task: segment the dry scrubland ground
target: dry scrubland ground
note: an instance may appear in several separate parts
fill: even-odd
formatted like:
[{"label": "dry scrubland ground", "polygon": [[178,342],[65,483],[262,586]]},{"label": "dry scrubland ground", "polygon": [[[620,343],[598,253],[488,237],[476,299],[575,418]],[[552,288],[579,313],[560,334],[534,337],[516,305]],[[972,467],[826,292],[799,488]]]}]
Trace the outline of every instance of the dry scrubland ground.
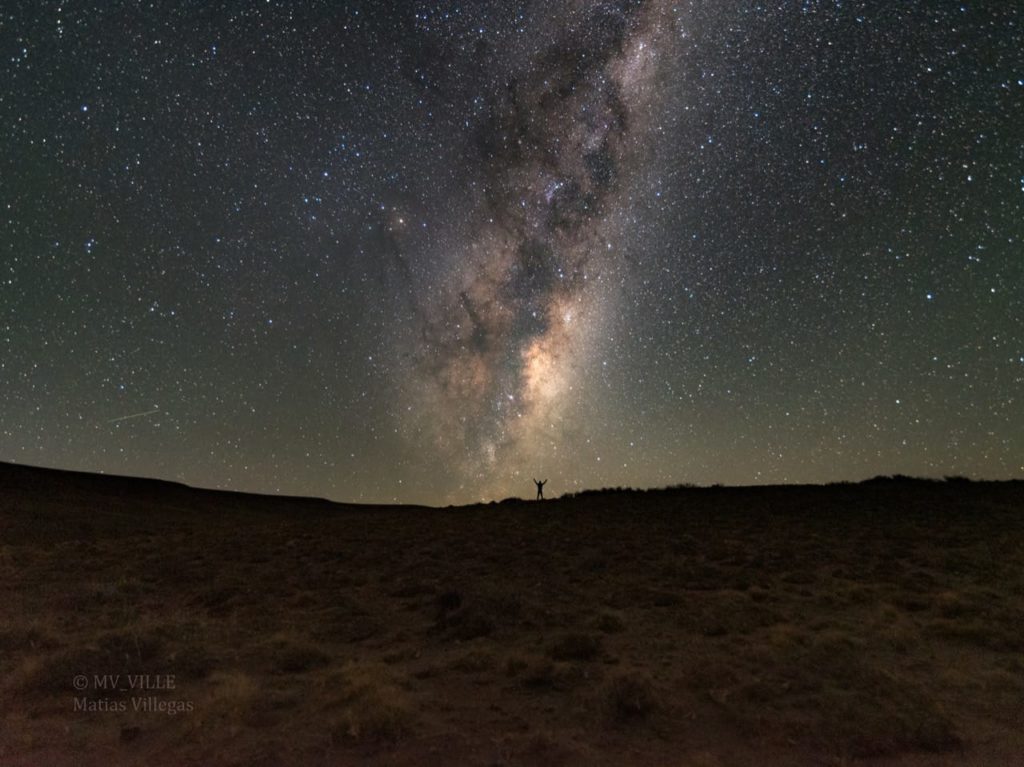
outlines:
[{"label": "dry scrubland ground", "polygon": [[[337,507],[325,503],[201,492],[173,485],[0,467],[0,764],[316,765],[321,764],[471,765],[1024,764],[1024,488],[1019,484],[883,482],[821,488],[720,489],[598,494],[542,504],[514,503],[445,510]],[[130,700],[136,692],[74,691],[76,674],[175,674],[175,690],[153,692],[156,699],[189,701],[193,710],[174,715],[149,711],[74,711],[75,697],[94,707]]]}]

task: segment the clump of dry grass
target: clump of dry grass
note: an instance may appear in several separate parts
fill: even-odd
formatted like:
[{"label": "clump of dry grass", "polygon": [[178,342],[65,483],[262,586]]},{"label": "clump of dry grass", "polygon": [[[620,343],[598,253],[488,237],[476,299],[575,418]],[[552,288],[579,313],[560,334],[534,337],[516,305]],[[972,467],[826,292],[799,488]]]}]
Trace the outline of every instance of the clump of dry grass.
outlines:
[{"label": "clump of dry grass", "polygon": [[554,689],[558,687],[559,675],[559,669],[556,664],[547,659],[541,658],[536,658],[528,663],[522,675],[522,682],[525,687],[533,689]]},{"label": "clump of dry grass", "polygon": [[23,659],[20,673],[15,675],[15,686],[24,694],[55,694],[66,693],[72,689],[71,682],[76,675],[144,673],[163,658],[164,643],[150,630],[111,632],[97,637],[94,641],[78,646],[61,648]]},{"label": "clump of dry grass", "polygon": [[245,724],[257,719],[256,713],[261,703],[261,689],[256,679],[249,674],[237,669],[222,671],[215,671],[211,673],[202,688],[202,699],[197,701],[193,712],[184,719],[187,731],[194,734],[206,732],[238,731]]},{"label": "clump of dry grass", "polygon": [[[559,739],[556,733],[545,731],[531,733],[516,750],[516,755],[522,764],[553,765],[577,764],[582,762],[580,757],[569,744]],[[520,763],[517,759],[516,763]]]},{"label": "clump of dry grass", "polygon": [[467,641],[490,635],[495,631],[496,625],[492,616],[486,611],[478,607],[468,607],[446,615],[437,624],[448,637],[461,641]]},{"label": "clump of dry grass", "polygon": [[8,662],[12,660],[16,652],[25,653],[35,653],[55,648],[59,644],[47,628],[32,625],[24,626],[15,625],[0,628],[0,668],[4,667]]},{"label": "clump of dry grass", "polygon": [[276,657],[276,669],[282,673],[288,674],[303,673],[330,663],[330,656],[311,645],[292,645],[281,648]]},{"label": "clump of dry grass", "polygon": [[617,611],[605,610],[596,617],[593,622],[594,627],[603,632],[608,634],[619,633],[626,629],[626,623],[625,619],[621,613]]},{"label": "clump of dry grass", "polygon": [[577,687],[587,679],[587,673],[578,664],[554,660],[548,657],[528,653],[523,655],[513,655],[508,658],[505,665],[505,672],[507,676],[517,679],[524,688],[535,691],[566,691]]},{"label": "clump of dry grass", "polygon": [[329,688],[324,692],[327,702],[325,709],[337,711],[328,717],[332,736],[346,741],[396,742],[414,731],[415,717],[408,696],[392,679],[385,667],[367,664],[353,664],[328,677],[324,684]]},{"label": "clump of dry grass", "polygon": [[636,672],[618,672],[605,683],[603,694],[607,709],[613,719],[620,722],[627,722],[645,719],[653,713],[660,705],[659,695],[652,681],[647,675]]},{"label": "clump of dry grass", "polygon": [[212,710],[229,714],[240,714],[254,701],[259,693],[259,687],[253,677],[241,670],[230,670],[211,674],[209,680],[210,699],[214,705],[208,707]]},{"label": "clump of dry grass", "polygon": [[876,658],[867,658],[864,643],[833,630],[817,636],[786,632],[767,639],[753,650],[746,666],[733,672],[729,685],[713,692],[712,698],[752,731],[777,731],[789,738],[812,740],[817,747],[856,757],[867,757],[891,755],[909,751],[945,751],[961,747],[961,741],[948,718],[926,690],[884,667]]},{"label": "clump of dry grass", "polygon": [[528,624],[525,606],[516,596],[502,593],[487,593],[468,597],[457,591],[446,591],[435,599],[436,616],[434,628],[447,638],[459,641],[467,641],[496,634],[505,633]]},{"label": "clump of dry grass", "polygon": [[574,660],[589,661],[598,656],[602,649],[600,639],[593,635],[573,632],[563,635],[549,647],[548,654],[552,659],[565,661]]},{"label": "clump of dry grass", "polygon": [[474,649],[457,658],[450,666],[453,670],[471,673],[476,673],[489,671],[495,668],[497,664],[497,660],[493,653],[484,650]]},{"label": "clump of dry grass", "polygon": [[531,665],[529,659],[519,655],[512,655],[506,659],[504,670],[507,677],[517,677]]},{"label": "clump of dry grass", "polygon": [[1021,617],[1014,620],[1000,620],[1000,616],[990,616],[986,618],[971,617],[957,620],[936,620],[926,626],[926,631],[931,635],[956,642],[974,646],[997,652],[1012,653],[1024,652],[1024,635],[1021,631]]},{"label": "clump of dry grass", "polygon": [[780,616],[748,592],[721,591],[719,592],[703,592],[693,595],[679,614],[679,625],[688,632],[709,637],[721,637],[729,635],[746,635],[762,628],[768,627],[780,621]]},{"label": "clump of dry grass", "polygon": [[306,672],[328,665],[332,657],[319,647],[303,639],[286,633],[279,633],[268,641],[262,649],[262,654],[269,657],[272,669],[278,673],[287,674],[294,674]]},{"label": "clump of dry grass", "polygon": [[312,637],[319,641],[330,643],[335,642],[347,644],[358,643],[377,636],[382,630],[381,622],[358,604],[339,599],[339,602],[326,609],[314,613],[310,623]]},{"label": "clump of dry grass", "polygon": [[167,623],[153,628],[153,636],[162,643],[162,659],[167,668],[168,673],[174,673],[179,679],[203,679],[220,665],[220,658],[216,651],[217,643],[205,623],[193,620],[183,619],[175,622]]}]

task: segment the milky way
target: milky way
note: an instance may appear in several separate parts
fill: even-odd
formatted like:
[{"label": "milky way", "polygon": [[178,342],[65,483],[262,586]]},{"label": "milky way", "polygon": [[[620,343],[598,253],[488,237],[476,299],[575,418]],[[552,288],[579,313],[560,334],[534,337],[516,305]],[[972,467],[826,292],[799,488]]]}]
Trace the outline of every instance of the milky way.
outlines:
[{"label": "milky way", "polygon": [[480,220],[456,260],[457,273],[450,278],[453,293],[430,305],[426,323],[415,341],[422,344],[412,397],[427,418],[426,432],[449,459],[463,490],[468,486],[486,496],[514,492],[531,472],[535,475],[572,465],[558,455],[572,450],[567,431],[577,429],[585,404],[579,397],[581,362],[599,343],[605,317],[618,297],[604,278],[620,271],[621,220],[637,170],[648,163],[649,116],[663,70],[660,63],[677,35],[676,19],[657,3],[578,5],[566,8],[553,40],[498,89],[474,140],[480,168],[480,198],[470,215]]},{"label": "milky way", "polygon": [[114,1],[5,3],[0,20],[0,460],[175,479],[197,485],[368,501],[448,503],[530,494],[532,477],[549,479],[548,495],[601,486],[835,481],[895,473],[1003,478],[1024,475],[1024,114],[1024,22],[1015,3],[853,2],[713,2],[538,0],[534,2],[217,2],[164,4],[142,11]]}]

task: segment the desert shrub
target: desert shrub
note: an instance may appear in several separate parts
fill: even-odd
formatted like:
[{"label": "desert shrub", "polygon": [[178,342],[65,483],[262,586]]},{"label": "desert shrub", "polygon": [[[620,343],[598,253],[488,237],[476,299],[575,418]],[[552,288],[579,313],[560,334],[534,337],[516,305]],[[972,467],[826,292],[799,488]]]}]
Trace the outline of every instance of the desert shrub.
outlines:
[{"label": "desert shrub", "polygon": [[462,605],[463,599],[461,593],[456,590],[448,590],[439,595],[436,599],[435,603],[439,613],[443,615],[449,612],[456,610]]},{"label": "desert shrub", "polygon": [[412,730],[413,717],[409,709],[403,704],[399,702],[389,693],[378,691],[369,691],[361,697],[358,707],[349,708],[345,721],[344,730],[345,735],[352,739],[394,742],[409,734]]},{"label": "desert shrub", "polygon": [[259,698],[259,687],[251,677],[243,672],[235,670],[224,672],[215,672],[210,675],[208,689],[210,690],[211,710],[219,714],[237,716],[246,711],[253,702]]},{"label": "desert shrub", "polygon": [[979,647],[998,652],[1024,652],[1024,634],[1021,633],[1019,621],[1014,624],[1008,624],[992,618],[960,618],[955,620],[937,620],[926,626],[926,631],[931,635],[950,641]]},{"label": "desert shrub", "polygon": [[96,582],[89,584],[85,587],[85,598],[91,599],[100,604],[123,606],[127,604],[132,604],[145,592],[152,591],[151,587],[144,585],[141,580],[135,577],[121,576],[117,580]]},{"label": "desert shrub", "polygon": [[647,718],[659,705],[659,697],[652,681],[647,676],[633,672],[622,672],[612,677],[606,684],[604,690],[604,697],[610,714],[615,720],[624,722]]},{"label": "desert shrub", "polygon": [[330,689],[324,694],[327,699],[326,707],[337,712],[333,717],[332,734],[344,740],[396,742],[414,730],[414,713],[405,693],[393,682],[386,668],[373,665],[351,665],[332,677],[326,682]]},{"label": "desert shrub", "polygon": [[594,619],[594,625],[597,629],[606,633],[619,633],[625,630],[626,626],[625,620],[620,613],[612,611],[604,611]]},{"label": "desert shrub", "polygon": [[309,646],[290,646],[281,650],[277,657],[276,670],[286,673],[298,673],[311,670],[329,663],[330,657],[315,647]]},{"label": "desert shrub", "polygon": [[162,650],[161,654],[169,673],[173,673],[183,678],[198,679],[206,677],[219,663],[219,659],[215,653],[216,643],[212,638],[206,624],[191,620],[180,620],[172,623],[163,624],[154,628],[151,633],[161,644]]},{"label": "desert shrub", "polygon": [[478,607],[469,607],[445,615],[439,620],[437,625],[448,637],[461,641],[467,641],[490,635],[496,628],[495,623],[491,616]]},{"label": "desert shrub", "polygon": [[78,673],[90,674],[99,669],[97,662],[98,653],[94,648],[79,647],[62,649],[39,658],[33,658],[23,666],[22,673],[13,675],[14,684],[22,693],[29,694],[37,693],[52,694],[66,693],[71,688],[72,680]]},{"label": "desert shrub", "polygon": [[221,586],[200,590],[191,601],[193,605],[204,608],[209,611],[211,615],[219,616],[228,614],[232,610],[234,603],[242,592],[241,588],[237,586]]},{"label": "desert shrub", "polygon": [[212,652],[210,646],[195,643],[191,643],[169,651],[166,655],[166,664],[170,671],[182,679],[202,679],[209,675],[219,664],[220,660],[217,655]]},{"label": "desert shrub", "polygon": [[302,639],[286,634],[279,634],[258,648],[258,654],[267,659],[272,670],[279,673],[290,674],[301,673],[325,666],[330,663],[331,657],[317,646]]},{"label": "desert shrub", "polygon": [[507,659],[504,670],[507,676],[517,679],[522,686],[533,691],[565,691],[577,687],[587,679],[587,675],[579,665],[560,661],[555,661],[548,657],[528,653],[524,655],[513,655]]},{"label": "desert shrub", "polygon": [[413,581],[414,582],[406,582],[388,592],[389,596],[402,599],[410,599],[434,594],[435,589],[432,585]]},{"label": "desert shrub", "polygon": [[532,662],[528,663],[522,675],[522,679],[524,686],[535,689],[542,688],[554,688],[556,681],[556,673],[555,664],[546,659],[534,659]]},{"label": "desert shrub", "polygon": [[69,689],[75,675],[146,673],[158,659],[162,659],[162,643],[155,637],[145,632],[131,633],[116,632],[100,636],[96,642],[76,647],[63,648],[45,655],[31,664],[18,685],[24,693],[66,693]]},{"label": "desert shrub", "polygon": [[312,615],[310,621],[310,634],[316,641],[327,642],[357,643],[377,635],[382,629],[381,622],[359,604],[353,601],[344,599],[336,599],[329,607]]},{"label": "desert shrub", "polygon": [[555,660],[592,660],[601,652],[601,643],[599,638],[588,634],[576,633],[569,633],[561,637],[552,644],[548,651],[548,655]]},{"label": "desert shrub", "polygon": [[715,699],[743,726],[753,732],[776,731],[790,738],[811,740],[816,746],[858,758],[885,756],[916,750],[943,751],[959,748],[961,742],[950,721],[927,691],[865,659],[862,644],[834,630],[812,637],[781,635],[755,649],[752,669],[733,678],[724,692]]},{"label": "desert shrub", "polygon": [[462,641],[467,641],[527,624],[532,620],[539,620],[544,617],[539,610],[528,611],[522,601],[515,594],[497,593],[485,593],[466,600],[459,592],[448,592],[451,596],[441,595],[438,600],[438,613],[434,628],[447,638]]},{"label": "desert shrub", "polygon": [[505,674],[510,677],[516,677],[528,668],[530,664],[526,658],[519,656],[512,656],[507,659],[505,666]]},{"label": "desert shrub", "polygon": [[557,765],[577,763],[579,759],[578,755],[565,743],[560,740],[555,733],[543,732],[535,732],[526,739],[521,748],[517,750],[518,759],[513,763],[534,764]]},{"label": "desert shrub", "polygon": [[32,652],[57,647],[58,643],[46,630],[35,627],[10,626],[10,627],[0,628],[0,659],[11,658],[15,653]]},{"label": "desert shrub", "polygon": [[493,654],[488,652],[477,650],[473,650],[456,659],[451,665],[452,669],[459,671],[474,673],[488,671],[494,668],[496,664],[496,660]]}]

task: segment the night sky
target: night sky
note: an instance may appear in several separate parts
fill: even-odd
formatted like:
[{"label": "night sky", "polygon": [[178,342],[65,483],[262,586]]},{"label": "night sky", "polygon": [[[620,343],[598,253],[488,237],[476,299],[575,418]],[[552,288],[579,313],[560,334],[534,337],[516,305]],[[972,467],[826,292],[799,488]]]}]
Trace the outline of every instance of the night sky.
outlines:
[{"label": "night sky", "polygon": [[1024,10],[1015,2],[464,2],[64,2],[12,0],[0,15],[0,461],[181,480],[195,485],[356,501],[445,503],[533,494],[532,477],[549,479],[548,496],[587,487],[819,482],[892,474],[1024,477]]}]

